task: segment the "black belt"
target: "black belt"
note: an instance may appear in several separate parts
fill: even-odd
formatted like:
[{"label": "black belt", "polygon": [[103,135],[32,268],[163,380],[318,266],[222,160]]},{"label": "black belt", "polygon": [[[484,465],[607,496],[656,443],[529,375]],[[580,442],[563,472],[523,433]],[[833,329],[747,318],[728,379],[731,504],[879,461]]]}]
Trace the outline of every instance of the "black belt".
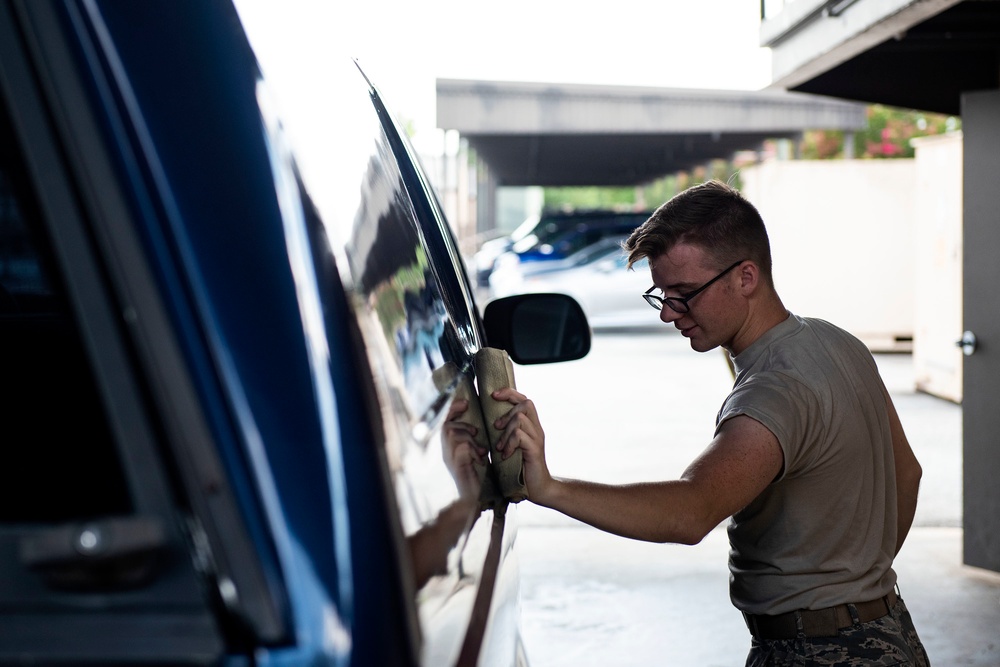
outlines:
[{"label": "black belt", "polygon": [[801,620],[802,634],[806,637],[825,637],[836,636],[840,630],[854,625],[855,620],[851,613],[850,606],[855,608],[858,623],[865,623],[881,618],[890,613],[898,598],[893,590],[887,596],[868,602],[845,604],[818,610],[800,610],[772,616],[768,615],[755,615],[744,613],[744,617],[749,630],[754,637],[760,639],[790,639],[799,635],[798,621]]}]

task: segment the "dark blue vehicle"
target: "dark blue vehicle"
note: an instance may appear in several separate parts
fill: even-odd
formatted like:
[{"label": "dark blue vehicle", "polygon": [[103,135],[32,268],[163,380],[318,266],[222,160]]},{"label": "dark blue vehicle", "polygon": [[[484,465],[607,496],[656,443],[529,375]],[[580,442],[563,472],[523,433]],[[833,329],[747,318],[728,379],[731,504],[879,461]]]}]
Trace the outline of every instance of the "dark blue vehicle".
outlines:
[{"label": "dark blue vehicle", "polygon": [[565,259],[571,255],[593,244],[608,238],[626,237],[650,216],[651,211],[619,211],[608,209],[587,209],[589,210],[547,212],[535,219],[529,218],[509,236],[485,242],[474,257],[477,284],[481,287],[488,287],[493,271],[515,263],[542,262]]},{"label": "dark blue vehicle", "polygon": [[546,261],[564,259],[572,254],[604,239],[615,237],[626,237],[637,227],[647,220],[652,212],[601,212],[579,213],[564,218],[569,224],[553,234],[526,239],[512,244],[510,251],[517,256],[520,262]]},{"label": "dark blue vehicle", "polygon": [[[441,427],[460,378],[475,379],[472,358],[486,344],[507,349],[514,361],[537,363],[580,358],[589,349],[589,331],[575,302],[544,296],[507,300],[481,321],[450,229],[408,144],[375,89],[349,60],[316,86],[329,86],[330,131],[292,147],[269,99],[268,89],[237,12],[228,1],[0,0],[0,664],[526,665],[518,625],[514,505],[463,486]],[[566,315],[561,335],[518,313],[521,307]],[[442,384],[441,368],[457,373]]]}]

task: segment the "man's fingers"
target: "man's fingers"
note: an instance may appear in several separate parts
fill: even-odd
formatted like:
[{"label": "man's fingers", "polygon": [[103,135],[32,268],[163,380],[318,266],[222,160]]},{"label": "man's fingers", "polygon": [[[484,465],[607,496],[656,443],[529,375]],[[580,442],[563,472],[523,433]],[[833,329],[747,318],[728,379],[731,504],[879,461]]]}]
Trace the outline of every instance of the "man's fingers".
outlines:
[{"label": "man's fingers", "polygon": [[534,422],[535,417],[529,400],[516,406],[503,416],[498,419],[494,424],[496,428],[505,432],[511,431],[518,428],[523,429],[531,436],[537,435],[537,429]]},{"label": "man's fingers", "polygon": [[516,389],[507,387],[496,390],[491,394],[494,399],[509,402],[515,405],[522,403],[528,400],[526,396],[516,391]]},{"label": "man's fingers", "polygon": [[494,422],[494,426],[499,429],[505,429],[511,421],[519,418],[519,415],[525,415],[529,421],[537,420],[537,414],[534,408],[534,404],[530,399],[524,398],[524,400],[514,404],[510,411],[505,414]]},{"label": "man's fingers", "polygon": [[455,455],[455,461],[460,464],[477,463],[482,463],[487,454],[487,450],[478,447],[471,443],[463,443],[456,448]]},{"label": "man's fingers", "polygon": [[451,420],[444,423],[443,428],[450,437],[452,437],[464,434],[473,437],[478,434],[478,428],[471,424],[464,422]]},{"label": "man's fingers", "polygon": [[521,442],[521,434],[518,430],[507,439],[507,444],[501,452],[501,457],[504,461],[514,454],[515,451],[520,448]]},{"label": "man's fingers", "polygon": [[518,414],[511,418],[499,440],[497,448],[501,451],[505,459],[511,455],[518,448],[524,449],[526,445],[539,440],[537,430],[531,420],[522,414]]},{"label": "man's fingers", "polygon": [[464,399],[455,399],[450,405],[449,410],[446,417],[446,421],[453,421],[467,410],[469,406],[469,402]]}]

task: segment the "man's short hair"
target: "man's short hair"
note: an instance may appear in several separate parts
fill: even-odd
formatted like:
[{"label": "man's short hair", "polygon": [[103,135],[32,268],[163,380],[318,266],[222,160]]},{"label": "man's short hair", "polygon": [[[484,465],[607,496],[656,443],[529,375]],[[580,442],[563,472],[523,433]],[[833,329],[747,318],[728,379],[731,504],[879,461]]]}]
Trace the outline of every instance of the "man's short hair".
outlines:
[{"label": "man's short hair", "polygon": [[711,180],[684,190],[662,205],[641,225],[628,238],[623,244],[629,267],[643,258],[653,259],[668,252],[678,243],[686,243],[700,247],[715,260],[720,268],[741,260],[753,260],[758,266],[765,280],[773,285],[770,248],[766,230],[759,212],[738,190],[717,180]]}]

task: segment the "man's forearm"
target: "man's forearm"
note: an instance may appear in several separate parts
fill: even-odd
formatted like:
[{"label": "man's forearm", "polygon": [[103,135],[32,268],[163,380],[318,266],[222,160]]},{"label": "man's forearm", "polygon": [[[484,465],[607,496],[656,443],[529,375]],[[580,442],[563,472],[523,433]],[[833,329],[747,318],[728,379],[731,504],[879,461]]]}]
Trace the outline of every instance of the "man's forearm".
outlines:
[{"label": "man's forearm", "polygon": [[534,491],[531,480],[528,484],[531,499],[607,532],[644,541],[696,544],[721,522],[753,501],[774,479],[783,465],[783,453],[774,435],[759,422],[742,415],[726,421],[715,438],[677,480],[620,485],[610,485],[554,478],[538,473],[538,462],[528,459],[528,464],[534,464]]},{"label": "man's forearm", "polygon": [[548,507],[601,530],[627,538],[660,543],[696,544],[718,523],[699,516],[691,497],[690,484],[683,480],[622,485],[611,485],[568,479],[554,478],[542,498],[531,497],[535,503]]}]

